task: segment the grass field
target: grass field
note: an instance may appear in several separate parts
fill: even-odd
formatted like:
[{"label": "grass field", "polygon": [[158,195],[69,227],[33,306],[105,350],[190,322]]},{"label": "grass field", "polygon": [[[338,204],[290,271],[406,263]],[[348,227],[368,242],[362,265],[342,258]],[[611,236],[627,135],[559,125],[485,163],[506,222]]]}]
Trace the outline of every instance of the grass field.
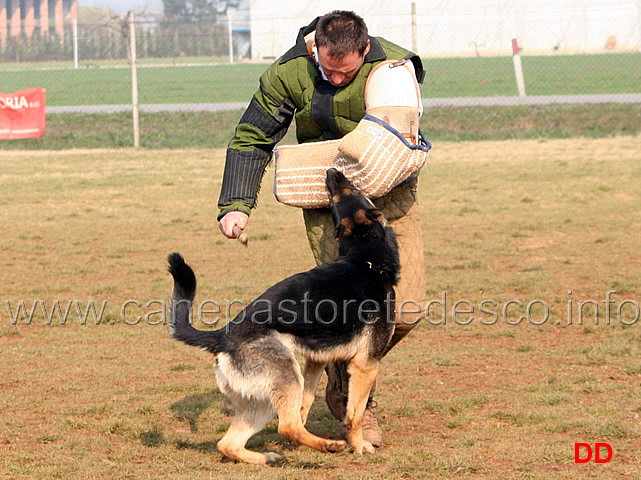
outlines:
[{"label": "grass field", "polygon": [[[232,418],[229,405],[216,388],[209,355],[169,339],[161,312],[172,285],[164,263],[168,253],[179,249],[196,270],[199,282],[198,301],[250,300],[282,277],[312,266],[298,210],[277,204],[270,193],[271,172],[266,177],[258,210],[251,216],[249,249],[220,237],[215,220],[224,151],[211,149],[138,151],[128,150],[77,150],[61,152],[0,152],[0,266],[0,412],[0,468],[3,478],[154,479],[158,478],[311,479],[445,478],[502,479],[641,479],[641,327],[635,308],[641,301],[641,157],[641,137],[437,143],[420,185],[431,316],[384,359],[378,402],[386,444],[374,456],[324,455],[283,442],[273,422],[250,442],[252,449],[281,451],[289,460],[284,467],[254,467],[225,462],[214,448]],[[614,455],[608,464],[574,464],[574,443],[609,442]],[[330,417],[320,390],[309,421],[310,431],[327,436],[340,436],[340,426]],[[51,311],[57,300],[62,318],[69,308],[65,326]],[[86,313],[92,303],[102,324]],[[604,301],[612,290],[609,320]]]},{"label": "grass field", "polygon": [[[587,104],[583,105],[557,105],[486,107],[433,107],[426,110],[421,120],[421,127],[428,139],[435,143],[450,141],[560,138],[606,138],[641,134],[641,104]],[[40,138],[0,142],[0,150],[60,150],[78,148],[121,148],[133,145],[131,112],[114,114],[83,114],[69,113],[48,115],[46,133]],[[140,130],[141,149],[225,148],[243,111],[221,112],[176,112],[140,113]],[[297,143],[293,126],[280,144],[292,144]]]},{"label": "grass field", "polygon": [[[523,64],[527,95],[599,94],[606,93],[641,93],[641,53],[636,53],[561,56],[523,56]],[[138,69],[139,99],[140,104],[247,102],[257,88],[259,75],[267,68],[267,64],[212,65],[169,67],[145,66]],[[131,75],[128,67],[117,68],[109,64],[92,63],[75,70],[69,65],[69,69],[39,69],[30,64],[31,69],[25,70],[14,64],[6,64],[0,68],[0,92],[8,93],[26,88],[43,87],[47,88],[47,106],[131,104]],[[427,76],[422,88],[422,97],[427,98],[490,96],[509,96],[518,95],[511,57],[445,58],[424,59]]]}]

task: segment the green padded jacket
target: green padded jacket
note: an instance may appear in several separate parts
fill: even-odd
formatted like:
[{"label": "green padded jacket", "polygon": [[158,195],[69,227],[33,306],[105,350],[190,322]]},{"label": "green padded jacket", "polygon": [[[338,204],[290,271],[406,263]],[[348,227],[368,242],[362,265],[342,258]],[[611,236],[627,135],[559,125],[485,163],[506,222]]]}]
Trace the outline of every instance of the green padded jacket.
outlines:
[{"label": "green padded jacket", "polygon": [[220,209],[219,219],[230,211],[242,211],[248,214],[255,205],[263,174],[270,161],[273,148],[282,139],[294,118],[296,122],[296,135],[299,143],[314,142],[341,138],[354,129],[365,114],[364,89],[368,75],[377,64],[385,60],[408,59],[412,61],[418,81],[422,82],[425,74],[420,57],[380,37],[370,37],[370,50],[365,57],[364,64],[351,82],[343,87],[335,87],[323,79],[320,71],[308,52],[304,37],[314,31],[319,18],[300,30],[295,45],[267,69],[260,78],[259,87],[235,130],[235,134],[228,146],[222,187],[218,204]]}]

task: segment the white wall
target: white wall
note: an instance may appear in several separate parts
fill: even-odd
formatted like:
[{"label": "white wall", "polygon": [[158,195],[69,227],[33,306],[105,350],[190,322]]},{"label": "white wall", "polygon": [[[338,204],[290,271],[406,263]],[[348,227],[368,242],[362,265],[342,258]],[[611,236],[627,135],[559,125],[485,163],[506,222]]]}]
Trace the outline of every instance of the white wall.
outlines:
[{"label": "white wall", "polygon": [[[641,0],[416,0],[417,12],[417,52],[424,56],[479,55],[511,54],[511,38],[517,38],[524,54],[533,53],[544,54],[598,52],[611,50],[622,51],[639,51],[641,47]],[[256,59],[278,57],[293,45],[299,28],[307,24],[314,18],[334,9],[353,10],[364,18],[372,35],[384,37],[408,49],[412,49],[411,0],[353,0],[331,1],[287,0],[251,0],[252,57]],[[612,38],[616,38],[616,46],[612,48]]]}]

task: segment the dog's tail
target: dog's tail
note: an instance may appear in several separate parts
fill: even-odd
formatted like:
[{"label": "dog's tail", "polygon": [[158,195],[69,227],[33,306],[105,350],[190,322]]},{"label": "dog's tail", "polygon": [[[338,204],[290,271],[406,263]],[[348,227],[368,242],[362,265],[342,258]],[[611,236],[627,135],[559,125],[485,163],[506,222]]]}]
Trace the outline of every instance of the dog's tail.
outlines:
[{"label": "dog's tail", "polygon": [[189,345],[203,348],[215,354],[219,353],[224,348],[224,329],[216,331],[202,331],[194,328],[190,320],[193,302],[196,291],[196,277],[190,266],[186,264],[182,256],[178,253],[171,253],[168,258],[169,267],[168,269],[174,280],[174,286],[170,301],[169,316],[169,335]]}]

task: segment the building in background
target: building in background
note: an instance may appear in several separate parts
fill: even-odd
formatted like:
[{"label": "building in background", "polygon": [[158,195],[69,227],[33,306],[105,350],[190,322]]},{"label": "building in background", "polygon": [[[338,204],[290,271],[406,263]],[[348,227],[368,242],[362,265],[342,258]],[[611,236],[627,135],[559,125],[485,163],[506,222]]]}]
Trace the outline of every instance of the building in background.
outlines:
[{"label": "building in background", "polygon": [[[521,51],[527,55],[542,55],[641,51],[641,0],[298,0],[152,0],[165,2],[162,11],[135,10],[140,42],[140,55],[157,57],[220,56],[258,61],[275,59],[291,47],[301,26],[306,25],[315,17],[336,9],[353,10],[364,18],[372,35],[381,36],[425,57],[480,56],[512,55],[512,39],[517,39]],[[0,52],[5,62],[52,60],[54,52],[57,60],[69,59],[70,34],[80,6],[78,0],[0,0]],[[112,9],[102,8],[107,17],[84,16],[90,9],[81,8],[82,21],[76,37],[81,59],[103,59],[126,58],[127,52],[122,33],[122,17]],[[98,2],[122,9],[151,0],[82,0],[87,3]],[[52,44],[60,47],[55,53]]]},{"label": "building in background", "polygon": [[384,37],[425,57],[510,55],[512,50],[512,39],[517,38],[522,49],[529,54],[580,53],[592,53],[608,51],[641,51],[641,2],[637,0],[379,0],[280,0],[276,3],[272,0],[250,0],[251,57],[256,60],[274,58],[281,55],[290,48],[300,27],[306,25],[314,18],[334,9],[353,10],[364,18],[372,35]]},{"label": "building in background", "polygon": [[64,38],[64,33],[73,20],[77,20],[78,14],[78,0],[0,0],[0,45],[5,48],[9,37],[24,37],[30,40],[36,31],[41,37],[53,35]]},{"label": "building in background", "polygon": [[250,18],[250,0],[217,0],[217,11],[220,16],[219,22],[227,22],[229,30],[233,36],[234,54],[237,58],[251,58],[251,41]]}]

